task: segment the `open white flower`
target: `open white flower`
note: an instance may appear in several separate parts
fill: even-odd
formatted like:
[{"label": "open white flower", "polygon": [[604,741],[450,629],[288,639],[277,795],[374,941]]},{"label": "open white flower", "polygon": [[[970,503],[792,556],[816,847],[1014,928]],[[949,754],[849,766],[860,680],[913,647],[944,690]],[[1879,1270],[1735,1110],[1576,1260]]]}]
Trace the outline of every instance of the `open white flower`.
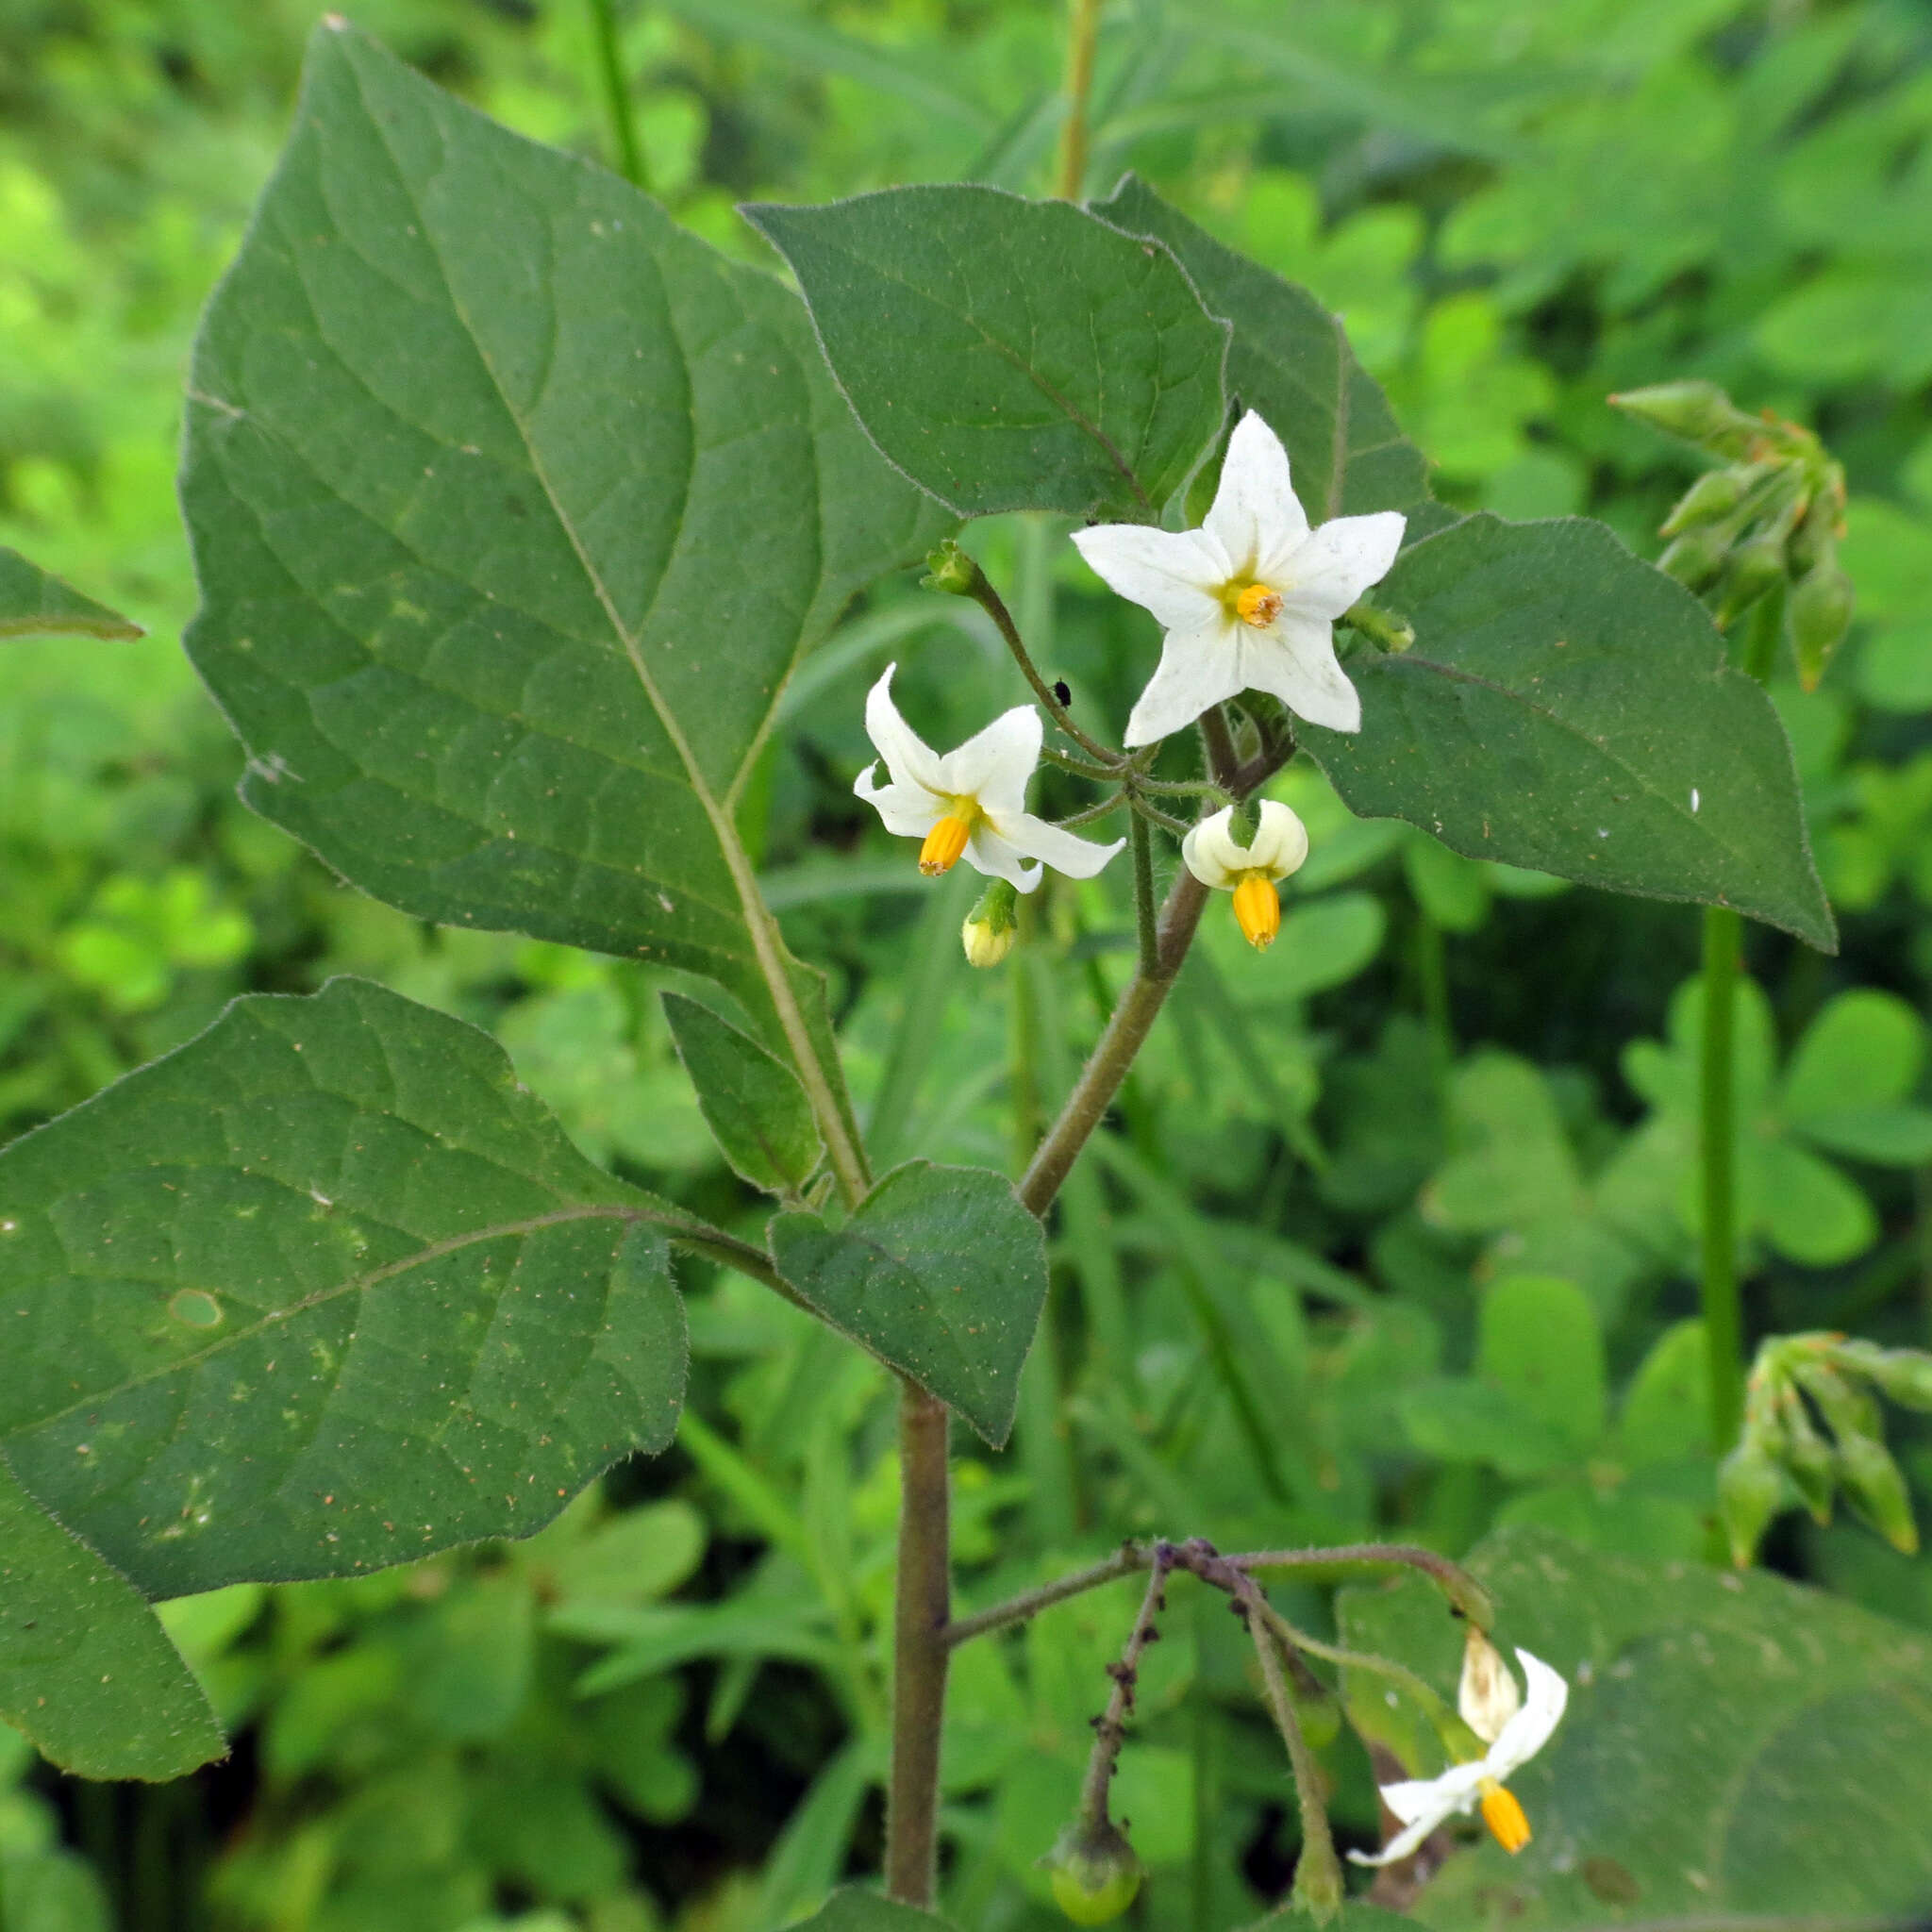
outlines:
[{"label": "open white flower", "polygon": [[876,808],[889,832],[924,839],[919,868],[930,876],[947,873],[962,856],[980,874],[1008,879],[1022,891],[1032,891],[1041,876],[1040,861],[1072,877],[1092,877],[1123,848],[1124,839],[1107,846],[1082,840],[1026,812],[1024,794],[1042,749],[1042,725],[1032,706],[1014,707],[959,747],[941,756],[911,731],[892,702],[890,687],[896,666],[891,664],[867,696],[866,730],[884,760],[891,782],[877,785],[875,762],[859,774],[854,792]]},{"label": "open white flower", "polygon": [[1454,1765],[1434,1779],[1405,1781],[1380,1787],[1381,1798],[1405,1828],[1374,1856],[1351,1850],[1349,1858],[1363,1865],[1383,1865],[1410,1856],[1433,1831],[1451,1817],[1480,1809],[1485,1824],[1512,1856],[1530,1840],[1531,1831],[1522,1807],[1503,1782],[1546,1743],[1565,1710],[1569,1687],[1558,1673],[1520,1647],[1515,1654],[1523,1668],[1527,1691],[1520,1707],[1507,1721],[1481,1758]]},{"label": "open white flower", "polygon": [[1302,718],[1331,728],[1353,732],[1360,727],[1360,699],[1335,658],[1331,625],[1391,567],[1407,523],[1396,511],[1339,518],[1312,529],[1291,487],[1289,457],[1271,426],[1250,410],[1231,437],[1214,501],[1201,528],[1177,533],[1134,525],[1099,525],[1073,535],[1090,566],[1116,591],[1150,609],[1166,632],[1159,666],[1130,716],[1124,742],[1131,747],[1157,741],[1247,688],[1271,693]]},{"label": "open white flower", "polygon": [[1237,844],[1231,830],[1231,806],[1194,825],[1184,837],[1181,856],[1194,877],[1212,889],[1232,891],[1234,914],[1245,937],[1258,951],[1271,945],[1280,927],[1280,903],[1275,882],[1298,870],[1307,857],[1309,843],[1306,826],[1297,814],[1286,805],[1270,800],[1260,802],[1256,835],[1250,846]]}]

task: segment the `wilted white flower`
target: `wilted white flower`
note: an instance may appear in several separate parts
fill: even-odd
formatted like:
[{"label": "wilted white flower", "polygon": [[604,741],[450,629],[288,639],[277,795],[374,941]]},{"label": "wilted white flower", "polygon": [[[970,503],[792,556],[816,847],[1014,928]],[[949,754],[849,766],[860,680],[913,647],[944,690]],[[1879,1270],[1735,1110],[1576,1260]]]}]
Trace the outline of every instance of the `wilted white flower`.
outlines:
[{"label": "wilted white flower", "polygon": [[919,864],[928,876],[947,873],[961,857],[983,874],[1008,879],[1022,891],[1031,891],[1041,880],[1040,861],[1073,877],[1096,874],[1126,841],[1097,845],[1027,813],[1024,796],[1042,747],[1042,725],[1031,705],[1011,708],[958,748],[941,756],[911,731],[892,702],[890,687],[896,666],[891,664],[867,696],[867,731],[885,762],[890,783],[876,784],[876,763],[863,770],[855,784],[855,793],[876,808],[889,832],[924,839]]},{"label": "wilted white flower", "polygon": [[1520,1648],[1515,1651],[1524,1672],[1527,1694],[1481,1758],[1454,1765],[1434,1779],[1403,1781],[1379,1788],[1382,1799],[1405,1828],[1374,1856],[1350,1851],[1354,1862],[1380,1866],[1410,1856],[1434,1830],[1451,1817],[1479,1809],[1487,1826],[1506,1850],[1514,1855],[1529,1842],[1531,1831],[1522,1806],[1503,1782],[1541,1749],[1556,1728],[1567,1703],[1568,1684],[1554,1669]]},{"label": "wilted white flower", "polygon": [[1258,950],[1271,945],[1280,927],[1280,903],[1275,882],[1296,871],[1306,860],[1309,848],[1307,828],[1298,815],[1288,806],[1271,800],[1260,803],[1257,830],[1251,846],[1240,845],[1233,837],[1231,806],[1194,825],[1183,838],[1182,858],[1194,876],[1208,888],[1232,891],[1234,914],[1246,939]]},{"label": "wilted white flower", "polygon": [[1175,533],[1138,525],[1101,525],[1073,534],[1085,559],[1116,591],[1150,609],[1166,632],[1159,666],[1129,717],[1125,744],[1146,745],[1186,725],[1216,704],[1250,688],[1272,694],[1303,719],[1341,731],[1360,729],[1360,703],[1334,653],[1331,625],[1391,568],[1407,521],[1396,511],[1339,518],[1312,529],[1291,487],[1289,458],[1274,429],[1250,410],[1231,436],[1214,502],[1200,528]]},{"label": "wilted white flower", "polygon": [[1473,1622],[1466,1625],[1465,1652],[1458,1688],[1457,1707],[1460,1717],[1485,1744],[1493,1744],[1522,1706],[1522,1692],[1497,1648]]}]

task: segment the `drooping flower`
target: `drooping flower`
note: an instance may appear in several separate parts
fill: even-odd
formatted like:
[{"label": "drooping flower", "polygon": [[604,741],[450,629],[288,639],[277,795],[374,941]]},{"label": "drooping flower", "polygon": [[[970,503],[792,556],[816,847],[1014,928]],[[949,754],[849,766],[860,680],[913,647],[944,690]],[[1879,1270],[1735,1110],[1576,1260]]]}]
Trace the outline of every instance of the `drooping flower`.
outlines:
[{"label": "drooping flower", "polygon": [[1044,822],[1024,810],[1024,790],[1040,759],[1043,726],[1032,706],[1015,707],[951,753],[938,755],[914,733],[892,703],[890,687],[896,666],[891,664],[867,696],[867,731],[886,765],[890,783],[876,783],[876,762],[859,774],[855,793],[874,807],[891,833],[923,839],[919,869],[932,877],[949,871],[961,858],[983,874],[1008,879],[1023,892],[1036,889],[1043,863],[1072,877],[1095,875],[1126,842],[1098,845]]},{"label": "drooping flower", "polygon": [[1378,1854],[1348,1853],[1354,1862],[1377,1867],[1407,1857],[1447,1819],[1479,1809],[1487,1826],[1507,1853],[1515,1854],[1530,1841],[1531,1829],[1522,1806],[1503,1782],[1543,1747],[1563,1714],[1569,1688],[1560,1674],[1520,1647],[1515,1653],[1524,1674],[1525,1696],[1480,1758],[1454,1765],[1434,1779],[1402,1781],[1381,1787],[1381,1798],[1404,1827]]},{"label": "drooping flower", "polygon": [[1272,427],[1250,410],[1231,436],[1216,495],[1201,527],[1177,533],[1134,525],[1100,525],[1073,534],[1090,566],[1119,593],[1148,608],[1166,631],[1160,663],[1130,716],[1124,742],[1131,747],[1157,741],[1247,688],[1273,694],[1302,719],[1342,731],[1360,727],[1360,699],[1334,655],[1332,624],[1391,568],[1407,522],[1397,511],[1337,518],[1312,529],[1291,487],[1289,457]]},{"label": "drooping flower", "polygon": [[1251,845],[1239,845],[1232,833],[1233,808],[1226,808],[1193,826],[1183,839],[1181,856],[1194,876],[1211,889],[1231,891],[1234,913],[1243,934],[1257,950],[1267,949],[1280,929],[1280,903],[1275,882],[1298,870],[1308,855],[1308,834],[1300,817],[1286,805],[1271,800],[1260,802],[1257,829]]}]

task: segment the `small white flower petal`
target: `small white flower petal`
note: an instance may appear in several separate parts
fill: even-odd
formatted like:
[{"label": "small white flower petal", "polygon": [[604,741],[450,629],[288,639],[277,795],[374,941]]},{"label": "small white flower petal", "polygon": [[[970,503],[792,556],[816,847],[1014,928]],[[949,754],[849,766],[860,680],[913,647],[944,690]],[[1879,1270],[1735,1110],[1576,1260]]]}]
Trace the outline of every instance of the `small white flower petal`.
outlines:
[{"label": "small white flower petal", "polygon": [[1069,877],[1085,878],[1096,875],[1126,843],[1124,839],[1106,845],[1091,841],[1023,811],[1009,816],[994,814],[991,818],[991,830],[1024,855],[1034,858]]},{"label": "small white flower petal", "polygon": [[1171,629],[1164,641],[1159,665],[1130,714],[1124,742],[1130,748],[1154,742],[1191,723],[1217,703],[1237,694],[1245,685],[1241,670],[1241,653],[1235,634],[1240,625],[1217,608],[1210,623],[1196,630]]},{"label": "small white flower petal", "polygon": [[1233,875],[1237,860],[1247,858],[1235,844],[1228,830],[1232,808],[1227,808],[1194,824],[1183,837],[1181,850],[1184,863],[1196,879],[1212,890],[1230,890],[1236,880]]},{"label": "small white flower petal", "polygon": [[1520,1647],[1515,1652],[1524,1673],[1526,1692],[1521,1708],[1507,1722],[1487,1755],[1488,1774],[1502,1781],[1542,1748],[1559,1723],[1567,1705],[1568,1684],[1559,1673]]},{"label": "small white flower petal", "polygon": [[1291,487],[1289,456],[1274,429],[1253,410],[1245,413],[1232,434],[1213,503],[1202,526],[1216,538],[1230,562],[1233,575],[1267,575],[1257,568],[1265,559],[1294,550],[1308,533],[1308,521]]},{"label": "small white flower petal", "polygon": [[944,813],[941,802],[923,787],[876,783],[877,763],[865,768],[855,782],[854,794],[876,808],[887,830],[898,836],[924,837]]},{"label": "small white flower petal", "polygon": [[1241,653],[1241,684],[1276,695],[1297,717],[1332,729],[1352,732],[1361,728],[1360,698],[1336,658],[1330,628],[1325,622],[1310,621],[1285,610],[1268,629],[1243,644]]},{"label": "small white flower petal", "polygon": [[1408,1857],[1432,1832],[1453,1816],[1472,1811],[1479,1800],[1481,1785],[1492,1775],[1486,1760],[1452,1765],[1436,1779],[1401,1781],[1380,1788],[1380,1795],[1391,1811],[1403,1823],[1405,1828],[1374,1856],[1350,1851],[1351,1859],[1363,1865],[1379,1866]]},{"label": "small white flower petal", "polygon": [[902,787],[916,785],[934,791],[941,760],[904,721],[890,694],[896,663],[889,664],[868,694],[865,714],[868,734],[885,761],[894,785]]},{"label": "small white flower petal", "polygon": [[1043,728],[1038,712],[1030,704],[1010,708],[965,742],[938,759],[936,777],[941,792],[974,798],[991,815],[1024,811],[1025,789],[1039,762]]},{"label": "small white flower petal", "polygon": [[1109,525],[1074,531],[1072,539],[1091,569],[1117,592],[1149,609],[1165,629],[1192,631],[1223,614],[1218,592],[1233,573],[1217,541],[1201,529],[1174,533],[1139,525]]},{"label": "small white flower petal", "polygon": [[1330,621],[1338,617],[1390,571],[1399,551],[1407,519],[1398,512],[1379,512],[1368,515],[1335,519],[1316,528],[1284,558],[1267,560],[1281,573],[1278,582],[1290,610]]},{"label": "small white flower petal", "polygon": [[1029,862],[1025,855],[988,820],[980,820],[972,826],[963,856],[968,863],[984,875],[1008,879],[1023,893],[1036,890],[1044,873],[1037,862]]},{"label": "small white flower petal", "polygon": [[1249,864],[1265,867],[1276,881],[1296,872],[1306,860],[1310,846],[1306,824],[1291,808],[1275,800],[1262,800],[1259,806],[1257,829],[1249,853]]}]

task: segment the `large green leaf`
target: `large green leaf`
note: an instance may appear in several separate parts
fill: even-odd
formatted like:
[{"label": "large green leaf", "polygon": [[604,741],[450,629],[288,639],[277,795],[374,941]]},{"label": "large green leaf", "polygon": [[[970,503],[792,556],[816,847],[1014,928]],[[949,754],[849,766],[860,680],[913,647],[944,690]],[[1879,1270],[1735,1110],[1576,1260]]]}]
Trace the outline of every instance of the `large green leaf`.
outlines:
[{"label": "large green leaf", "polygon": [[1467,857],[1505,860],[1622,892],[1728,906],[1834,951],[1837,931],[1811,863],[1790,746],[1767,695],[1747,675],[1729,667],[1707,612],[1688,591],[1630,554],[1606,526],[1575,517],[1515,525],[1484,513],[1411,545],[1375,595],[1414,624],[1416,645],[1404,655],[1358,654],[1347,665],[1364,705],[1358,735],[1303,725],[1300,733],[1351,808],[1362,815],[1407,818]]},{"label": "large green leaf", "polygon": [[80,593],[9,548],[0,544],[0,638],[27,635],[71,633],[115,639],[130,639],[143,635],[140,626]]},{"label": "large green leaf", "polygon": [[148,1606],[109,1565],[42,1513],[0,1460],[0,1718],[22,1730],[59,1767],[86,1777],[168,1780],[223,1754],[225,1744],[204,1694]]},{"label": "large green leaf", "polygon": [[823,207],[752,206],[743,212],[783,253],[798,276],[833,372],[877,446],[912,479],[962,516],[1035,508],[1149,521],[1186,481],[1222,425],[1227,326],[1207,315],[1191,281],[1168,252],[1062,201],[1028,201],[991,187],[956,184],[891,189]]},{"label": "large green leaf", "polygon": [[795,1932],[944,1932],[945,1922],[923,1910],[887,1899],[880,1894],[851,1886],[835,1893],[819,1912],[797,1927]]},{"label": "large green leaf", "polygon": [[8,1347],[0,1391],[0,1442],[25,1488],[153,1597],[190,1593],[232,1581],[351,1574],[478,1538],[533,1531],[618,1456],[669,1441],[680,1406],[688,1349],[664,1243],[690,1224],[594,1168],[573,1148],[486,1034],[361,980],[337,979],[314,997],[246,996],[193,1041],[0,1153],[0,1321]]},{"label": "large green leaf", "polygon": [[732,824],[738,798],[791,665],[861,585],[927,549],[945,519],[877,458],[826,376],[802,305],[772,276],[727,263],[622,180],[496,127],[338,23],[316,30],[292,137],[239,258],[209,308],[194,355],[183,492],[204,599],[188,647],[252,754],[243,796],[362,888],[426,919],[514,931],[693,969],[730,989],[774,1051],[831,1060],[817,976],[787,964]]},{"label": "large green leaf", "polygon": [[[1699,1565],[1645,1561],[1582,1550],[1547,1531],[1524,1527],[1492,1535],[1467,1560],[1500,1607],[1499,1639],[1550,1661],[1571,1681],[1570,1707],[1549,1748],[1512,1779],[1536,1836],[1513,1861],[1491,1842],[1453,1858],[1421,1899],[1415,1915],[1445,1932],[1506,1924],[1525,1931],[1623,1924],[1867,1924],[1914,1921],[1932,1895],[1932,1836],[1924,1828],[1925,1793],[1932,1789],[1932,1640],[1845,1603],[1759,1572],[1742,1577]],[[1349,1644],[1404,1657],[1453,1696],[1462,1636],[1426,1584],[1407,1582],[1343,1592],[1341,1608]],[[1349,1685],[1352,1714],[1378,1735],[1401,1736],[1385,1678],[1357,1677]],[[1431,1775],[1440,1764],[1411,1748],[1411,1768]]]},{"label": "large green leaf", "polygon": [[768,1233],[779,1274],[827,1322],[942,1399],[995,1448],[1004,1443],[1012,1424],[1021,1373],[1048,1290],[1045,1241],[1040,1222],[1021,1205],[1009,1180],[989,1170],[942,1166],[916,1159],[887,1174],[850,1219],[837,1228],[808,1212],[776,1215]]},{"label": "large green leaf", "polygon": [[1446,515],[1429,502],[1426,458],[1402,435],[1387,398],[1352,354],[1341,321],[1304,290],[1219,243],[1129,173],[1109,199],[1094,204],[1094,211],[1132,233],[1155,237],[1177,257],[1210,311],[1233,325],[1226,371],[1228,390],[1239,406],[1260,412],[1290,450],[1296,491],[1312,522],[1389,509]]}]

